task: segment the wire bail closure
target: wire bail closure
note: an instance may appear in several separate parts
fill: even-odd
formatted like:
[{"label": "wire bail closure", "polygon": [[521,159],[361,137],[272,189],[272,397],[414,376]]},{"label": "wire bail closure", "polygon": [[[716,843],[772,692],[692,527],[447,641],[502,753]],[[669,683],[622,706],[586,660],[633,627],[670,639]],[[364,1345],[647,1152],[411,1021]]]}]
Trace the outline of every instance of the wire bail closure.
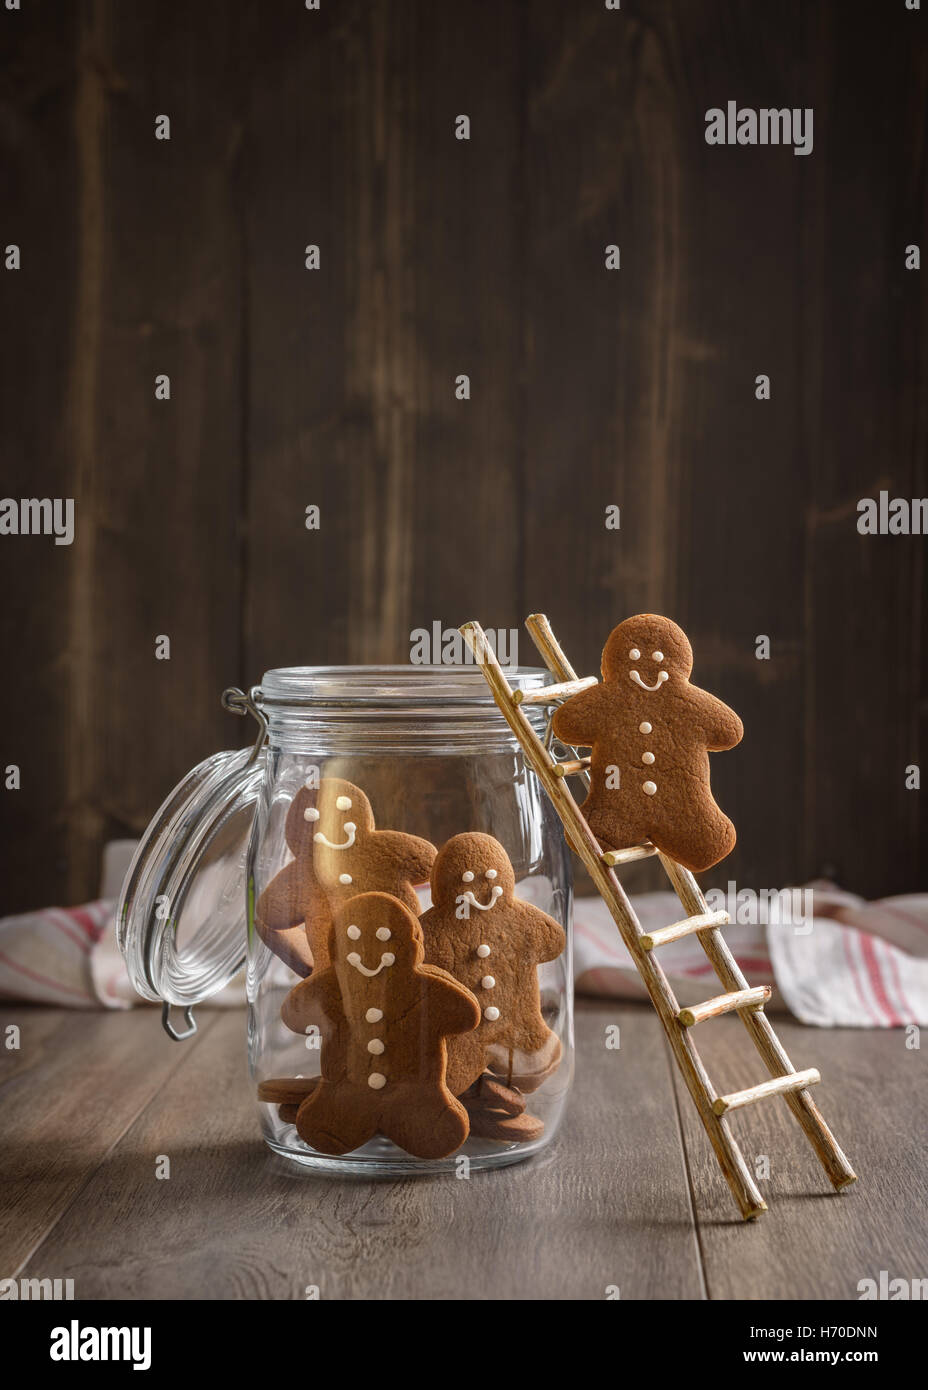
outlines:
[{"label": "wire bail closure", "polygon": [[262,692],[260,686],[253,686],[247,695],[237,687],[226,688],[221,698],[222,705],[226,710],[241,716],[251,714],[259,726],[259,732],[247,765],[254,764],[264,744],[267,733],[268,723],[260,707]]},{"label": "wire bail closure", "polygon": [[162,1007],[162,1025],[166,1033],[175,1041],[183,1041],[197,1033],[197,1024],[193,1016],[193,1010],[192,1005],[183,1009],[184,1022],[187,1026],[185,1031],[177,1031],[171,1019],[171,1012],[172,1006],[168,1001],[164,1001]]}]

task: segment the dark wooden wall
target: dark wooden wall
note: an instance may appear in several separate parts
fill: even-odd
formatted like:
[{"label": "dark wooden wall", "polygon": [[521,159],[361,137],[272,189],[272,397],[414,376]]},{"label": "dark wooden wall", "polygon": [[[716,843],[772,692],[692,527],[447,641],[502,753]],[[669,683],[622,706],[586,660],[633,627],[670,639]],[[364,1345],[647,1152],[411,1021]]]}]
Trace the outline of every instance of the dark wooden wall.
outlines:
[{"label": "dark wooden wall", "polygon": [[[618,13],[596,0],[324,0],[317,14],[296,1],[22,0],[21,12],[0,11],[0,149],[4,168],[0,242],[21,244],[22,270],[0,272],[3,349],[0,398],[4,495],[76,497],[78,537],[70,548],[36,537],[3,538],[3,765],[20,764],[23,789],[0,796],[7,867],[0,912],[93,894],[103,840],[139,832],[169,787],[193,762],[248,733],[218,706],[225,685],[255,683],[269,664],[406,660],[412,627],[475,618],[499,628],[546,609],[580,669],[591,672],[610,626],[645,607],[675,615],[692,635],[698,680],[744,713],[745,744],[715,761],[718,796],[739,825],[739,848],[708,881],[771,886],[828,870],[867,895],[927,886],[924,793],[904,789],[904,767],[925,757],[925,537],[859,537],[855,504],[883,488],[906,497],[926,495],[928,273],[904,270],[905,245],[926,249],[927,13],[845,0],[624,0]],[[704,112],[731,99],[743,105],[814,106],[814,152],[706,146]],[[154,400],[154,376],[170,373],[172,400]],[[171,116],[171,142],[154,140],[154,117]],[[604,246],[621,246],[621,271],[604,270]],[[321,270],[304,270],[305,244],[321,246]],[[456,374],[471,375],[472,400],[455,400]],[[771,375],[772,400],[755,400],[756,374]],[[323,509],[318,534],[303,527],[308,503]],[[171,636],[172,660],[155,661],[156,635]],[[458,113],[472,119],[470,142],[452,137]],[[604,529],[608,503],[621,505],[621,531]],[[772,660],[755,660],[756,635],[771,636]]]}]

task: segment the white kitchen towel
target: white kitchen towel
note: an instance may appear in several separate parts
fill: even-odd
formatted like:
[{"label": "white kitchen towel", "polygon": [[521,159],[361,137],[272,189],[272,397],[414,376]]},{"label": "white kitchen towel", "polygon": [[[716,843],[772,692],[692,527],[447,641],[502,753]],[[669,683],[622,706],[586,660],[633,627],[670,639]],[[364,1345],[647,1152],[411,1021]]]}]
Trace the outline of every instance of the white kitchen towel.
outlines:
[{"label": "white kitchen towel", "polygon": [[[724,935],[751,985],[773,984],[786,1008],[804,1023],[817,1026],[893,1027],[928,1024],[928,894],[907,895],[869,902],[827,883],[817,883],[753,904],[748,894],[744,902],[725,902],[732,920]],[[577,992],[614,997],[639,998],[646,994],[604,902],[597,897],[576,899],[574,914],[575,976]],[[689,936],[660,949],[660,961],[682,1003],[692,1003],[722,991],[696,936]],[[665,892],[632,897],[633,906],[645,931],[671,922],[683,915],[675,893]]]}]

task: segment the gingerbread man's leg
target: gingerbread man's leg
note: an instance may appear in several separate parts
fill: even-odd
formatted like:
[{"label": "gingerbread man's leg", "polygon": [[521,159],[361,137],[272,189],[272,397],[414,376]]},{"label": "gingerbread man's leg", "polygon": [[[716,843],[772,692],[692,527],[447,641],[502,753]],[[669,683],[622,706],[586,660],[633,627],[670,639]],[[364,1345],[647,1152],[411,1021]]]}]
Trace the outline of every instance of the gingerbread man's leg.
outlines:
[{"label": "gingerbread man's leg", "polygon": [[645,807],[641,808],[642,814],[638,816],[632,814],[633,809],[628,792],[610,794],[617,800],[610,801],[605,793],[602,797],[588,797],[580,809],[603,850],[628,848],[646,839],[648,834],[644,816]]},{"label": "gingerbread man's leg", "polygon": [[486,1044],[478,1037],[471,1033],[448,1038],[446,1085],[453,1095],[459,1095],[471,1086],[476,1079],[482,1074],[486,1066]]},{"label": "gingerbread man's leg", "polygon": [[443,1085],[399,1089],[392,1102],[381,1114],[380,1131],[408,1153],[420,1158],[440,1158],[448,1156],[462,1145],[469,1133],[469,1120],[466,1110]]},{"label": "gingerbread man's leg", "polygon": [[711,867],[729,854],[736,843],[736,832],[733,824],[713,802],[709,813],[695,813],[691,819],[682,818],[665,827],[655,823],[652,833],[661,850],[691,871],[700,872]]},{"label": "gingerbread man's leg", "polygon": [[300,1106],[295,1121],[298,1133],[303,1140],[322,1153],[336,1155],[352,1152],[372,1138],[377,1131],[377,1125],[365,1103],[367,1098],[356,1094],[356,1089],[342,1084],[331,1084],[323,1081]]}]

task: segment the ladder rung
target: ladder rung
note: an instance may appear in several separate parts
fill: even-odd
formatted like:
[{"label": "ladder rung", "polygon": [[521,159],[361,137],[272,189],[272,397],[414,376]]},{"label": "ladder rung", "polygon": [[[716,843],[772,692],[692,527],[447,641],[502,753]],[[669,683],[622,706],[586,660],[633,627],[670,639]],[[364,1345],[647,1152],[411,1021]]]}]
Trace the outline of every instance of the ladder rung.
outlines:
[{"label": "ladder rung", "polygon": [[791,1092],[804,1090],[810,1086],[819,1082],[821,1078],[817,1069],[813,1068],[788,1074],[747,1089],[717,1098],[713,1104],[714,1113],[719,1117],[731,1110],[740,1108],[770,1096]]},{"label": "ladder rung", "polygon": [[538,690],[528,691],[517,689],[512,692],[512,700],[514,704],[553,704],[598,684],[596,676],[584,678],[548,685]]},{"label": "ladder rung", "polygon": [[644,950],[648,951],[693,933],[722,926],[729,922],[729,915],[725,910],[694,915],[677,922],[642,935],[639,941]]},{"label": "ladder rung", "polygon": [[554,764],[553,769],[555,776],[561,778],[574,775],[589,768],[591,761],[590,755],[581,758],[559,762]]},{"label": "ladder rung", "polygon": [[649,843],[631,847],[625,849],[605,851],[602,855],[602,863],[609,867],[613,867],[652,856],[658,853],[657,847]]},{"label": "ladder rung", "polygon": [[711,998],[701,1003],[682,1008],[678,1014],[679,1021],[686,1028],[706,1020],[746,1008],[760,1008],[770,999],[772,991],[768,985],[735,991]]}]

